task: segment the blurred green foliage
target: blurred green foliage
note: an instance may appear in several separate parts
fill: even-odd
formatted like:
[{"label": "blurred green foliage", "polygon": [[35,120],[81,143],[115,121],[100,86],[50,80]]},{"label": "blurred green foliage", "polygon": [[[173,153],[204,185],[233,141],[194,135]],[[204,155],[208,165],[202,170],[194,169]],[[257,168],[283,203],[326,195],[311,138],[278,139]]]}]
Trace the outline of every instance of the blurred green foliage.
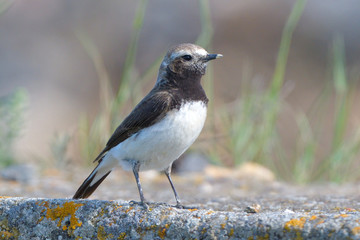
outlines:
[{"label": "blurred green foliage", "polygon": [[19,89],[12,94],[8,96],[2,97],[0,99],[0,167],[4,167],[15,163],[14,150],[14,143],[17,137],[19,137],[21,128],[24,126],[24,113],[27,103],[27,95],[24,89]]},{"label": "blurred green foliage", "polygon": [[9,1],[3,0],[4,1],[0,1],[0,15],[5,12],[5,11],[9,9],[13,3],[13,1]]},{"label": "blurred green foliage", "polygon": [[127,104],[133,107],[139,99],[142,84],[144,84],[149,77],[149,74],[155,70],[157,64],[152,65],[142,76],[135,76],[134,71],[135,60],[140,32],[142,28],[147,2],[146,0],[142,0],[139,4],[133,20],[133,30],[121,77],[118,90],[114,93],[111,88],[110,80],[105,67],[104,62],[95,44],[85,34],[78,32],[77,35],[85,50],[92,60],[98,75],[100,90],[100,112],[92,122],[86,115],[82,116],[79,123],[79,144],[82,158],[86,159],[90,163],[104,147],[109,136],[113,132],[124,117],[123,113],[125,105]]},{"label": "blurred green foliage", "polygon": [[[329,67],[332,71],[332,84],[325,84],[323,93],[313,102],[313,111],[309,113],[290,111],[294,116],[298,132],[296,149],[289,152],[279,133],[280,126],[278,120],[279,114],[287,108],[286,103],[281,95],[289,50],[293,33],[305,5],[306,0],[298,0],[294,6],[283,31],[277,60],[273,77],[269,87],[264,90],[255,89],[243,79],[244,84],[241,90],[241,96],[232,104],[224,106],[221,112],[217,134],[224,137],[209,148],[208,151],[214,162],[223,163],[224,157],[230,158],[228,165],[237,165],[247,162],[257,162],[271,169],[281,179],[299,183],[307,183],[317,181],[328,181],[339,182],[353,181],[359,179],[360,175],[356,170],[359,166],[356,160],[360,154],[360,126],[353,132],[347,133],[347,128],[351,105],[354,101],[354,87],[349,85],[349,80],[346,73],[345,48],[343,38],[339,35],[335,35],[331,49],[331,63]],[[332,145],[324,156],[319,157],[319,153],[322,149],[324,120],[333,124],[332,135]],[[324,110],[334,105],[332,98],[335,99],[335,114],[333,119],[324,119]],[[352,81],[354,85],[357,81]]]},{"label": "blurred green foliage", "polygon": [[67,154],[68,154],[68,150],[71,138],[70,134],[64,133],[56,133],[53,138],[50,145],[50,148],[52,156],[55,162],[55,166],[59,169],[66,169],[69,165],[71,161]]}]

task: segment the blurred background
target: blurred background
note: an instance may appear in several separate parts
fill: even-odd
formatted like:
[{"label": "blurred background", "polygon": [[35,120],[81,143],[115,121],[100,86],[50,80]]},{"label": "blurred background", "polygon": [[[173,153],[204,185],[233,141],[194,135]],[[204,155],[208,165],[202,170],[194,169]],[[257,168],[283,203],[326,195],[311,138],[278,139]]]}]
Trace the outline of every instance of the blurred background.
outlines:
[{"label": "blurred background", "polygon": [[299,183],[319,181],[345,182],[359,180],[360,119],[359,96],[360,56],[360,5],[357,0],[333,1],[312,0],[307,2],[290,0],[167,1],[163,0],[141,1],[85,1],[55,0],[12,1],[2,0],[0,4],[0,139],[0,166],[4,180],[10,174],[4,170],[12,166],[24,165],[41,172],[51,168],[67,172],[75,166],[90,170],[92,160],[103,147],[113,130],[154,84],[161,59],[169,47],[182,42],[198,43],[210,52],[223,54],[224,58],[211,63],[203,83],[210,98],[210,110],[205,129],[196,143],[184,157],[196,162],[203,161],[224,167],[238,167],[245,163],[256,163],[270,170],[277,179]]}]

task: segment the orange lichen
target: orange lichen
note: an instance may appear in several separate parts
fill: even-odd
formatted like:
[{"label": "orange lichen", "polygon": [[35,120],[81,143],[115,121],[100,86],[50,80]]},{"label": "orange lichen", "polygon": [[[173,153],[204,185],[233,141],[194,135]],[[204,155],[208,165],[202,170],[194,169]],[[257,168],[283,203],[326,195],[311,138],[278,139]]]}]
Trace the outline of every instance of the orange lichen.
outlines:
[{"label": "orange lichen", "polygon": [[221,229],[224,229],[226,225],[227,224],[223,223],[221,225],[220,223]]},{"label": "orange lichen", "polygon": [[318,216],[314,215],[312,216],[311,216],[309,220],[312,221],[317,219],[317,217]]},{"label": "orange lichen", "polygon": [[12,198],[10,196],[0,196],[0,199]]},{"label": "orange lichen", "polygon": [[0,231],[0,239],[7,239],[5,240],[10,239],[13,237],[13,234],[8,231]]},{"label": "orange lichen", "polygon": [[79,222],[79,220],[76,216],[75,214],[77,210],[79,207],[85,205],[80,203],[76,203],[73,201],[69,201],[71,202],[66,202],[61,206],[57,206],[57,207],[53,209],[49,208],[46,210],[46,218],[49,219],[54,220],[58,220],[58,222],[57,226],[60,227],[63,221],[66,217],[70,216],[70,222],[68,226],[63,224],[62,229],[64,231],[68,229],[70,230],[74,230],[78,227],[82,226],[82,222]]},{"label": "orange lichen", "polygon": [[352,228],[352,232],[355,236],[356,235],[360,233],[360,226]]}]

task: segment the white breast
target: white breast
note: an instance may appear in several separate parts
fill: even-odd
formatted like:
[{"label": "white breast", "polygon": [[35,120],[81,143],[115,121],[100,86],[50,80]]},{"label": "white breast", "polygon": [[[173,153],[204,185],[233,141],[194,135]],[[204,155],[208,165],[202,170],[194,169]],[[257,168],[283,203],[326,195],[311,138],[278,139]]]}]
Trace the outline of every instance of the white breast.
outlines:
[{"label": "white breast", "polygon": [[140,131],[132,136],[109,151],[105,160],[115,163],[116,162],[122,166],[126,170],[132,170],[133,161],[138,161],[141,163],[140,170],[149,170],[147,169],[163,170],[167,167],[189,148],[199,135],[204,125],[207,109],[206,104],[201,101],[195,102],[185,102],[179,109],[175,109],[170,112],[159,122],[147,128]]}]

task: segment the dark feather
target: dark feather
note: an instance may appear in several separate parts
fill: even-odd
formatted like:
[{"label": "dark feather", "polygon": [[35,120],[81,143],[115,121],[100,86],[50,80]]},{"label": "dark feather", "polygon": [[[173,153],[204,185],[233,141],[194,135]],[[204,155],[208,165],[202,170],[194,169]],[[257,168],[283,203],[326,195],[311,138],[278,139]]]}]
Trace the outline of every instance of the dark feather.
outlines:
[{"label": "dark feather", "polygon": [[112,171],[110,171],[107,173],[95,183],[91,186],[90,185],[90,184],[95,177],[96,175],[95,173],[92,177],[91,175],[97,168],[95,168],[92,173],[89,176],[82,184],[76,192],[73,197],[73,199],[80,199],[89,197],[97,188],[110,173]]},{"label": "dark feather", "polygon": [[115,131],[107,143],[105,148],[103,150],[94,161],[95,162],[102,158],[106,152],[131,136],[136,133],[143,129],[152,125],[163,118],[167,112],[177,107],[177,101],[173,97],[170,91],[159,91],[159,88],[154,88],[134,109],[125,119],[121,124]]}]

